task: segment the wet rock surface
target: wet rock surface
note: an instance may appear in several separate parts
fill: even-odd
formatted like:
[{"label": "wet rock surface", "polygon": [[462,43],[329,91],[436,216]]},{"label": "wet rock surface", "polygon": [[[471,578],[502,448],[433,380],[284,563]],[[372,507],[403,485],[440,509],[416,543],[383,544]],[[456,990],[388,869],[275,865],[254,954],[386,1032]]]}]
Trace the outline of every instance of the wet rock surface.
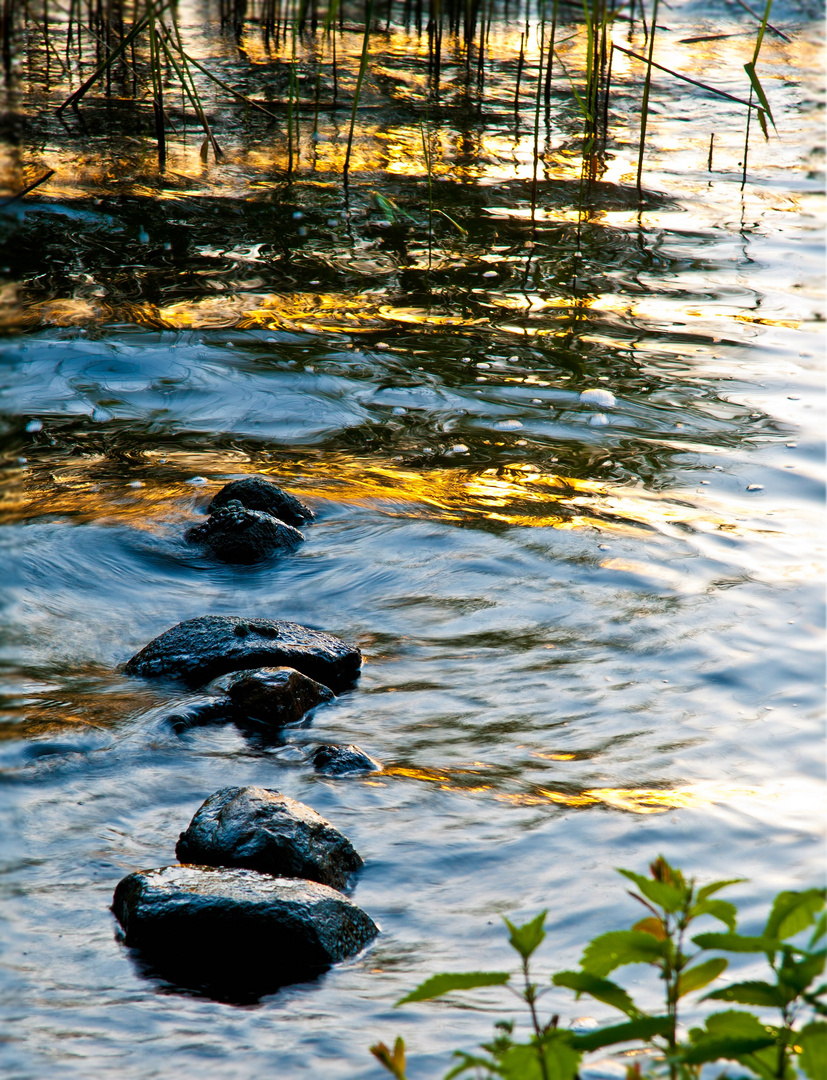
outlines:
[{"label": "wet rock surface", "polygon": [[125,672],[129,675],[181,678],[193,686],[199,686],[225,673],[251,668],[288,666],[336,691],[353,685],[361,666],[361,651],[337,637],[290,622],[211,615],[198,617],[179,623],[154,639],[127,662]]},{"label": "wet rock surface", "polygon": [[240,502],[233,500],[215,511],[204,524],[188,530],[185,535],[186,542],[203,547],[221,561],[237,564],[252,564],[279,553],[287,553],[299,546],[306,539],[299,530],[267,513],[244,508]]},{"label": "wet rock surface", "polygon": [[271,482],[257,477],[249,477],[226,484],[213,498],[207,510],[212,513],[232,501],[237,501],[248,510],[265,512],[292,526],[298,526],[313,519],[314,515],[310,508]]},{"label": "wet rock surface", "polygon": [[298,721],[308,712],[323,703],[333,700],[335,696],[328,687],[289,667],[267,667],[241,672],[230,680],[227,691],[230,703],[237,712],[258,725],[277,728]]},{"label": "wet rock surface", "polygon": [[312,760],[315,771],[325,775],[337,776],[374,771],[381,771],[382,765],[357,746],[352,744],[323,744],[316,749],[312,756]]},{"label": "wet rock surface", "polygon": [[371,918],[343,894],[317,882],[267,876],[250,870],[191,866],[174,866],[130,874],[120,882],[114,894],[113,911],[124,930],[125,943],[136,950],[136,958],[146,973],[220,999],[241,1003],[254,1001],[288,983],[314,977],[333,964],[356,954],[379,933]]},{"label": "wet rock surface", "polygon": [[323,817],[309,807],[274,790],[257,787],[227,787],[213,794],[202,804],[176,845],[176,856],[183,863],[245,868],[277,876],[304,878],[337,888],[345,887],[351,874],[362,867],[363,861],[348,839]]}]

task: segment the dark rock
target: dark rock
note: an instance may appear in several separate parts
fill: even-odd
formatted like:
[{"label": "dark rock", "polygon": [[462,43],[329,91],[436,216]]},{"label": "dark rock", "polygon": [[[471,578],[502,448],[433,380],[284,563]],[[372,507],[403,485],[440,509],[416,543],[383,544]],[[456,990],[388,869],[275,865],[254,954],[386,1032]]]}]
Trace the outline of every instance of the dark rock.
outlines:
[{"label": "dark rock", "polygon": [[200,545],[206,548],[217,558],[225,562],[239,564],[250,564],[266,558],[277,552],[293,551],[304,539],[303,533],[266,512],[245,509],[238,501],[231,501],[213,513],[203,525],[188,530],[185,535],[187,542]]},{"label": "dark rock", "polygon": [[228,684],[228,695],[234,709],[248,718],[268,727],[280,727],[300,720],[306,713],[320,704],[333,700],[335,695],[328,687],[288,667],[267,667],[238,673]]},{"label": "dark rock", "polygon": [[292,526],[297,526],[312,520],[314,516],[313,512],[296,498],[272,483],[257,477],[249,477],[226,484],[214,497],[208,508],[210,514],[234,500],[239,501],[246,509],[265,512]]},{"label": "dark rock", "polygon": [[234,719],[234,708],[227,697],[219,698],[212,697],[184,703],[179,710],[166,716],[165,721],[176,733],[181,733],[191,728],[196,727],[215,725],[226,723]]},{"label": "dark rock", "polygon": [[125,667],[126,674],[155,677],[166,676],[185,679],[191,686],[201,685],[224,673],[259,667],[289,666],[335,690],[352,685],[358,675],[361,664],[361,651],[334,636],[290,622],[211,615],[187,620],[162,633],[130,659]]},{"label": "dark rock", "polygon": [[372,758],[358,747],[352,744],[325,744],[318,747],[313,755],[313,763],[315,771],[328,775],[336,776],[362,772],[379,771],[383,768],[380,763]]},{"label": "dark rock", "polygon": [[337,888],[345,887],[350,875],[362,867],[363,861],[346,837],[311,808],[275,791],[258,787],[227,787],[213,794],[202,804],[176,845],[176,855],[180,862],[216,866],[241,867],[277,876],[304,878]]},{"label": "dark rock", "polygon": [[137,950],[137,957],[147,974],[158,975],[174,983],[223,1000],[241,1003],[254,1001],[288,983],[314,977],[333,964],[359,952],[379,932],[370,917],[341,893],[319,883],[289,878],[275,878],[249,870],[188,866],[176,866],[130,874],[117,885],[112,908],[124,931],[126,944]]}]

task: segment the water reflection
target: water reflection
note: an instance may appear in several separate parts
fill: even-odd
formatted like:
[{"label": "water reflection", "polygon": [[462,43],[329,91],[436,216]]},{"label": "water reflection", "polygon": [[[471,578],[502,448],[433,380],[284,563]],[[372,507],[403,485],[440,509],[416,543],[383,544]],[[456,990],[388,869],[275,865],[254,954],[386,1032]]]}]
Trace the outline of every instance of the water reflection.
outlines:
[{"label": "water reflection", "polygon": [[[426,49],[411,31],[392,25],[370,85],[347,200],[340,181],[348,111],[331,109],[324,68],[317,140],[304,109],[294,181],[285,184],[286,144],[279,123],[217,103],[214,121],[227,160],[202,164],[193,125],[182,123],[163,177],[147,144],[121,136],[141,108],[91,99],[65,132],[46,108],[13,121],[38,142],[0,142],[0,182],[10,194],[48,163],[57,173],[35,196],[2,208],[0,517],[3,693],[0,726],[0,824],[9,847],[0,866],[7,962],[0,993],[15,1036],[0,1051],[16,1075],[75,1076],[113,1067],[136,1080],[176,1067],[214,1080],[237,1074],[240,1046],[252,1071],[299,1075],[311,1060],[334,1078],[366,1074],[369,1042],[403,1032],[426,1077],[444,1074],[453,1048],[490,1035],[490,1014],[467,1009],[444,1028],[426,1011],[388,1014],[388,1005],[434,971],[506,964],[497,915],[550,909],[549,970],[575,963],[585,938],[620,923],[611,866],[641,866],[659,851],[704,878],[745,875],[745,930],[758,927],[761,904],[778,889],[812,884],[822,859],[813,812],[821,796],[821,580],[820,167],[819,50],[810,31],[763,46],[782,136],[751,147],[751,182],[740,191],[741,114],[665,81],[658,89],[642,209],[632,186],[637,138],[627,61],[618,58],[612,141],[584,200],[572,102],[558,94],[541,124],[545,152],[532,224],[533,117],[529,92],[516,119],[510,80],[520,36],[493,31],[484,109],[470,107],[462,66],[451,55],[441,73],[442,102],[424,117],[415,96],[428,79]],[[115,882],[131,870],[172,862],[176,837],[209,792],[236,782],[276,787],[316,808],[350,836],[368,862],[354,896],[384,930],[373,951],[308,985],[284,989],[257,1009],[236,1010],[141,979],[116,941],[107,910]],[[168,625],[205,612],[284,618],[331,630],[360,645],[367,659],[359,686],[270,742],[230,724],[175,724],[205,696],[121,676],[122,662]],[[312,505],[318,516],[295,556],[239,571],[186,547],[181,537],[225,480],[253,473],[274,479]],[[281,53],[250,26],[239,39],[191,27],[203,57],[281,116],[284,105],[270,78]],[[332,780],[312,771],[312,751],[322,742],[356,743],[383,763],[383,773]],[[703,62],[724,86],[743,80],[743,38],[703,44]],[[708,32],[709,12],[670,9],[664,61],[681,67],[678,39]],[[360,46],[348,27],[338,40],[344,79]],[[422,120],[432,143],[434,209],[429,216]],[[579,398],[596,387],[616,397],[602,412]],[[709,131],[716,133],[714,171],[706,170]],[[566,1023],[577,1006],[553,999]],[[576,68],[575,39],[560,54]]]}]

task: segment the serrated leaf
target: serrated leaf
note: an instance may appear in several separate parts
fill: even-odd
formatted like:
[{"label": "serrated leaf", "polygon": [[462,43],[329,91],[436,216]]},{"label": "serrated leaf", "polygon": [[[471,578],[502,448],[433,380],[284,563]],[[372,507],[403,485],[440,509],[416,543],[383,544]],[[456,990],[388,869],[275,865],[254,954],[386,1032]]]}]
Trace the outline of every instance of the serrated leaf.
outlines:
[{"label": "serrated leaf", "polygon": [[739,878],[737,879],[727,879],[714,882],[699,889],[697,895],[697,901],[702,902],[714,893],[730,885],[740,883],[747,879]]},{"label": "serrated leaf", "polygon": [[558,986],[562,986],[575,991],[579,995],[584,993],[621,1011],[632,1017],[640,1016],[640,1011],[626,991],[610,980],[600,978],[592,973],[583,971],[564,971],[556,974],[552,977],[552,982]]},{"label": "serrated leaf", "polygon": [[[517,1044],[509,1048],[499,1056],[497,1071],[508,1080],[553,1080],[574,1080],[583,1054],[573,1046],[573,1035],[565,1030],[549,1032],[540,1042],[533,1040],[529,1043]],[[541,1064],[541,1054],[545,1068]]]},{"label": "serrated leaf", "polygon": [[801,959],[797,961],[785,948],[785,957],[778,974],[779,982],[800,993],[807,989],[816,978],[824,972],[827,953],[824,949],[817,952],[805,953]]},{"label": "serrated leaf", "polygon": [[825,907],[825,889],[810,889],[802,891],[787,891],[779,893],[775,899],[764,932],[765,937],[775,937],[784,941],[810,926],[815,920],[815,915]]},{"label": "serrated leaf", "polygon": [[406,1003],[429,1000],[457,990],[466,990],[497,985],[504,985],[510,980],[510,974],[502,972],[471,972],[469,973],[445,973],[432,976],[406,996],[396,1002],[396,1006]]},{"label": "serrated leaf", "polygon": [[682,997],[689,993],[705,987],[722,973],[728,967],[728,961],[723,958],[713,958],[699,965],[683,971],[678,978],[677,989],[678,998]]},{"label": "serrated leaf", "polygon": [[751,936],[734,933],[703,933],[692,938],[692,941],[700,947],[706,949],[719,949],[725,951],[747,953],[773,953],[781,949],[781,940],[767,936]]},{"label": "serrated leaf", "polygon": [[709,915],[724,923],[732,933],[736,930],[737,910],[732,903],[718,899],[699,901],[690,910],[689,914],[692,918]]},{"label": "serrated leaf", "polygon": [[786,1003],[785,996],[778,987],[763,981],[746,981],[729,985],[704,996],[703,1000],[717,1000],[733,1002],[746,1005],[773,1007],[782,1007]]},{"label": "serrated leaf", "polygon": [[625,869],[618,869],[621,874],[634,882],[646,898],[670,913],[677,911],[683,905],[685,898],[683,892],[674,886],[661,881],[653,880],[644,876]]},{"label": "serrated leaf", "polygon": [[507,918],[503,919],[510,933],[509,942],[523,959],[528,959],[545,938],[544,923],[548,911],[544,910],[532,920],[519,926],[514,925]]},{"label": "serrated leaf", "polygon": [[752,1014],[733,1010],[708,1016],[705,1027],[691,1031],[692,1044],[681,1052],[681,1061],[690,1065],[697,1065],[723,1058],[737,1061],[743,1056],[773,1045],[777,1040],[777,1033],[763,1024]]},{"label": "serrated leaf", "polygon": [[748,62],[743,66],[749,78],[753,89],[763,109],[769,118],[775,130],[777,130],[768,101],[758,78],[753,62]]},{"label": "serrated leaf", "polygon": [[644,1016],[625,1023],[595,1030],[585,1034],[574,1035],[574,1046],[581,1051],[590,1051],[624,1042],[640,1040],[646,1042],[657,1036],[668,1036],[672,1027],[672,1019],[667,1016]]},{"label": "serrated leaf", "polygon": [[649,917],[640,921],[633,926],[632,930],[650,934],[661,941],[666,940],[668,935],[665,925],[661,919],[653,917]]},{"label": "serrated leaf", "polygon": [[827,1022],[817,1021],[808,1024],[795,1034],[795,1040],[800,1049],[798,1056],[798,1063],[803,1072],[812,1080],[827,1080]]},{"label": "serrated leaf", "polygon": [[581,959],[581,967],[588,972],[603,977],[619,966],[631,963],[654,963],[665,955],[670,943],[666,941],[660,941],[650,934],[633,931],[612,931],[597,937],[588,944]]}]

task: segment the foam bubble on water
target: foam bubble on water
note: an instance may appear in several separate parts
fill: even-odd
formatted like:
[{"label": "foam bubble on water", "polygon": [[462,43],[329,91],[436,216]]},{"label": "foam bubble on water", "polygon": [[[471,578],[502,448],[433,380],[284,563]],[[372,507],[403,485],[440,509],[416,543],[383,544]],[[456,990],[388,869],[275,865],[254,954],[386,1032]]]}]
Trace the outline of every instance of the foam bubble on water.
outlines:
[{"label": "foam bubble on water", "polygon": [[454,445],[451,449],[453,453],[465,453],[469,452],[469,448],[467,445],[460,443]]},{"label": "foam bubble on water", "polygon": [[195,476],[188,479],[185,483],[196,486],[202,486],[208,483],[207,479],[201,476]]},{"label": "foam bubble on water", "polygon": [[588,404],[597,406],[603,408],[614,408],[616,404],[616,398],[611,392],[602,388],[591,388],[581,392],[579,399],[582,404]]},{"label": "foam bubble on water", "polygon": [[407,414],[407,410],[404,407],[398,406],[393,408],[392,414],[396,416],[403,416]]},{"label": "foam bubble on water", "polygon": [[523,424],[519,421],[515,419],[500,420],[496,423],[496,427],[501,430],[515,430],[523,427]]},{"label": "foam bubble on water", "polygon": [[606,426],[610,424],[609,418],[603,413],[595,413],[588,419],[589,426],[598,427]]},{"label": "foam bubble on water", "polygon": [[138,480],[130,482],[126,485],[130,488],[142,488],[146,485],[144,483]]},{"label": "foam bubble on water", "polygon": [[43,427],[43,422],[37,419],[29,421],[26,425],[25,430],[26,432],[33,433],[41,431]]}]

